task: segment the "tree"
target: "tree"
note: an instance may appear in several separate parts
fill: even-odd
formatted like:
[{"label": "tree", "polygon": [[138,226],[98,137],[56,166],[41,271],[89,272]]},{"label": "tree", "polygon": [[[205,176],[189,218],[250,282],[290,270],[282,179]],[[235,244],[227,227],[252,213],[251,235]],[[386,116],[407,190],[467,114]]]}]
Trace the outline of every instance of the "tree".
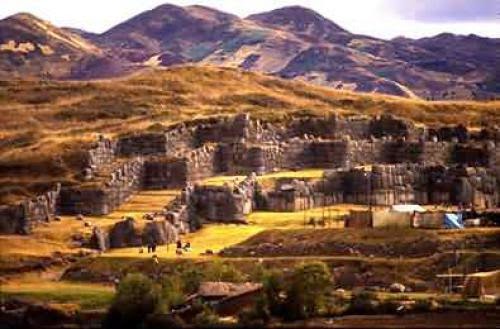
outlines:
[{"label": "tree", "polygon": [[176,306],[181,305],[185,300],[184,283],[178,275],[174,275],[163,278],[161,284],[161,300],[156,311],[161,314],[166,314],[170,313],[172,308]]},{"label": "tree", "polygon": [[203,279],[204,275],[203,274],[199,269],[195,268],[190,268],[181,272],[181,276],[183,283],[184,291],[188,294],[192,294],[198,291],[200,284]]},{"label": "tree", "polygon": [[112,304],[103,324],[103,328],[139,328],[146,317],[157,309],[160,299],[160,292],[158,286],[153,283],[147,276],[140,274],[129,274],[120,282]]},{"label": "tree", "polygon": [[277,316],[281,316],[283,308],[283,300],[282,296],[284,291],[283,274],[279,271],[275,270],[269,272],[264,275],[263,284],[263,291],[267,306],[269,310],[270,314]]},{"label": "tree", "polygon": [[370,291],[363,290],[354,294],[353,294],[348,312],[352,314],[372,314],[376,313],[380,305],[380,303],[375,293]]},{"label": "tree", "polygon": [[203,327],[207,328],[214,327],[220,324],[220,319],[218,315],[208,306],[207,305],[203,305],[203,310],[195,316],[194,321],[195,326],[204,328]]},{"label": "tree", "polygon": [[168,314],[160,314],[154,313],[156,314],[151,314],[145,319],[143,327],[145,329],[159,329],[157,328],[174,329],[182,328],[186,327],[184,321],[180,318],[174,315]]},{"label": "tree", "polygon": [[322,262],[313,262],[304,264],[296,268],[292,276],[290,285],[287,291],[285,305],[285,316],[291,319],[301,319],[310,317],[317,314],[325,302],[326,295],[328,291],[327,287],[332,284],[332,276],[326,264]]},{"label": "tree", "polygon": [[204,275],[204,279],[208,281],[215,281],[236,282],[242,282],[246,280],[246,276],[232,265],[230,264],[219,261],[213,261],[206,269]]}]

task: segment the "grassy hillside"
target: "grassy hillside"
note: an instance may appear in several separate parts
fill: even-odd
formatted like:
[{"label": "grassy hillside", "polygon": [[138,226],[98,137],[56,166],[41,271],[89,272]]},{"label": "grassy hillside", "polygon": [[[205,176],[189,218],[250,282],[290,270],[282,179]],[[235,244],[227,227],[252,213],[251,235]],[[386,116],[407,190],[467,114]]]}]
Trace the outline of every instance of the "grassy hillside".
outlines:
[{"label": "grassy hillside", "polygon": [[[98,133],[113,135],[137,131],[155,130],[179,121],[212,115],[249,112],[258,117],[269,120],[281,120],[293,115],[323,115],[334,112],[344,115],[392,113],[425,124],[445,123],[450,124],[463,123],[473,127],[485,124],[500,124],[500,102],[429,102],[372,94],[359,94],[338,91],[231,69],[199,67],[179,67],[166,70],[147,70],[129,77],[121,79],[86,82],[24,81],[0,81],[0,193],[4,196],[23,196],[44,188],[55,181],[72,180],[73,169],[79,166],[81,150]],[[4,197],[0,203],[9,202],[9,198]]]}]

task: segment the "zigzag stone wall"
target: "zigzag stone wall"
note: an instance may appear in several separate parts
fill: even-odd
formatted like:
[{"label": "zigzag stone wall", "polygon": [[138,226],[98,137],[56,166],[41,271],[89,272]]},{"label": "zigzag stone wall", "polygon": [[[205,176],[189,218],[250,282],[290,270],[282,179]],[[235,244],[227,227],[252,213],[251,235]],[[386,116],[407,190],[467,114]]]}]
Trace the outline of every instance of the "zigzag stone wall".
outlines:
[{"label": "zigzag stone wall", "polygon": [[[377,187],[372,191],[376,202],[383,204],[414,201],[419,203],[466,202],[471,201],[491,205],[497,202],[490,188],[478,186],[476,177],[496,177],[496,183],[491,183],[497,195],[500,176],[500,128],[490,128],[472,133],[462,126],[448,127],[416,128],[412,123],[387,115],[373,118],[362,116],[344,118],[337,116],[294,118],[283,123],[255,121],[246,114],[230,117],[214,117],[177,124],[166,128],[160,132],[142,132],[112,140],[102,136],[90,147],[85,165],[81,172],[79,184],[62,187],[56,206],[35,206],[26,210],[18,205],[0,207],[0,231],[8,232],[21,231],[32,218],[46,217],[46,208],[50,216],[57,212],[68,214],[87,214],[100,215],[109,213],[140,189],[178,188],[215,174],[260,174],[277,169],[298,169],[311,167],[328,168],[345,168],[344,176],[358,175],[349,171],[356,166],[372,164],[418,164],[426,168],[442,166],[478,166],[487,168],[487,175],[457,175],[449,170],[425,169],[423,175],[418,168],[409,169],[419,182]],[[367,202],[364,182],[359,181],[360,190],[350,190],[350,186],[340,185],[344,192],[337,190],[327,191],[336,197],[332,199],[358,203]],[[225,191],[206,191],[220,200],[233,198]],[[383,173],[382,177],[406,177],[409,175]],[[453,182],[435,184],[436,180],[448,181],[445,176],[453,177]],[[461,186],[456,192],[448,187]],[[46,200],[34,204],[47,204]],[[373,177],[380,175],[374,172]]]}]

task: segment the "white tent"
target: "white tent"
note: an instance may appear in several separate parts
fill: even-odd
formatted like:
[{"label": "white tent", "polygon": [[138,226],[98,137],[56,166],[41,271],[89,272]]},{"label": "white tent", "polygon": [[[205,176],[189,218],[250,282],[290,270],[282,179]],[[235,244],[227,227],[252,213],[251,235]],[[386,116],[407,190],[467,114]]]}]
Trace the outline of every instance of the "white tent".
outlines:
[{"label": "white tent", "polygon": [[426,212],[425,208],[419,205],[405,204],[402,204],[398,205],[394,205],[391,207],[391,211],[405,213],[416,213],[414,212],[424,213]]}]

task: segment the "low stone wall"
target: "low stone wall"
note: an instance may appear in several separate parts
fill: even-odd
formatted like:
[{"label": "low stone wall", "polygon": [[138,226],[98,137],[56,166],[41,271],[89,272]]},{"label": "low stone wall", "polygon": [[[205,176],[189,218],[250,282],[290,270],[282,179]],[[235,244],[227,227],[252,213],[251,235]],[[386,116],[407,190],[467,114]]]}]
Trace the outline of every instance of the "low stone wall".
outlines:
[{"label": "low stone wall", "polygon": [[347,151],[348,149],[347,161],[348,167],[352,166],[367,165],[375,163],[386,163],[383,158],[383,154],[384,140],[354,140],[349,142]]},{"label": "low stone wall", "polygon": [[108,164],[114,161],[117,151],[117,145],[116,141],[110,139],[100,135],[97,141],[93,144],[88,152],[88,167],[98,167],[105,164]]},{"label": "low stone wall", "polygon": [[0,206],[0,234],[29,234],[34,226],[41,222],[49,222],[56,212],[56,207],[57,201],[60,191],[60,185],[57,185],[54,189],[43,194],[33,199],[26,200],[16,205]]},{"label": "low stone wall", "polygon": [[371,136],[370,125],[370,118],[366,116],[352,116],[354,117],[342,118],[338,118],[336,121],[336,137],[340,138],[341,137],[348,136],[354,140],[366,139]]}]

